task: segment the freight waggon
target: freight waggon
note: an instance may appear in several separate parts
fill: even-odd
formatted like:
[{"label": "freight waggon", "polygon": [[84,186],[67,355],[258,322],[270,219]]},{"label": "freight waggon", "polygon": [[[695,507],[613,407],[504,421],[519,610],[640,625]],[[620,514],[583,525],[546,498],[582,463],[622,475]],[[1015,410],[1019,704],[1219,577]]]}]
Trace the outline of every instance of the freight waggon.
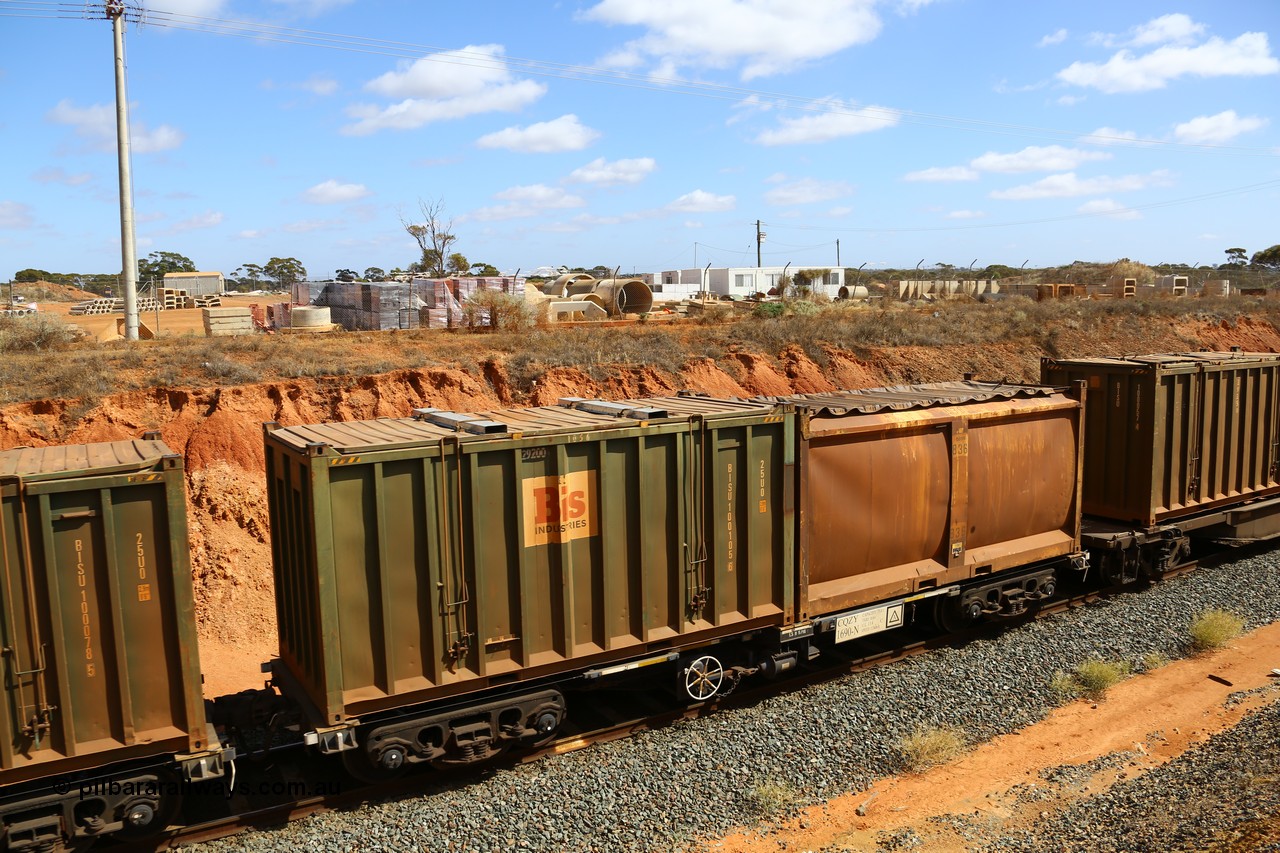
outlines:
[{"label": "freight waggon", "polygon": [[419,410],[413,418],[278,428],[267,425],[266,448],[281,645],[272,680],[304,709],[306,736],[324,752],[340,752],[355,772],[395,771],[410,763],[462,764],[551,736],[568,712],[564,687],[663,666],[688,701],[704,701],[732,688],[744,675],[783,673],[829,646],[930,617],[952,628],[990,614],[1016,614],[1054,593],[1059,573],[1085,568],[1080,546],[1081,402],[1061,389],[959,381],[949,384],[740,401],[694,395],[609,402],[565,398],[558,406],[470,413]]},{"label": "freight waggon", "polygon": [[745,400],[690,394],[612,402],[567,398],[553,406],[468,413],[421,409],[408,418],[264,428],[280,655],[268,664],[272,689],[202,701],[180,459],[152,434],[140,441],[0,452],[0,668],[0,850],[52,850],[155,829],[170,813],[163,783],[234,775],[228,727],[282,722],[362,778],[389,776],[415,764],[465,765],[551,738],[591,688],[647,677],[672,689],[672,701],[707,702],[750,676],[775,677],[836,648],[916,622],[948,629],[1027,612],[1097,564],[1112,583],[1158,573],[1186,560],[1191,535],[1260,539],[1280,532],[1276,355],[1203,354],[1044,362],[1042,386],[970,381]]},{"label": "freight waggon", "polygon": [[1083,481],[1084,543],[1107,582],[1124,583],[1158,575],[1189,559],[1193,537],[1258,541],[1280,535],[1280,355],[1232,351],[1074,359],[1043,359],[1041,375],[1045,383],[1080,382],[1086,390],[1085,463]]},{"label": "freight waggon", "polygon": [[182,458],[151,434],[142,440],[0,451],[0,650],[4,689],[0,694],[0,838],[4,850],[50,850],[107,836],[144,833],[166,825],[180,783],[220,776],[235,752],[222,748],[218,734],[206,720],[196,636],[187,532]]}]

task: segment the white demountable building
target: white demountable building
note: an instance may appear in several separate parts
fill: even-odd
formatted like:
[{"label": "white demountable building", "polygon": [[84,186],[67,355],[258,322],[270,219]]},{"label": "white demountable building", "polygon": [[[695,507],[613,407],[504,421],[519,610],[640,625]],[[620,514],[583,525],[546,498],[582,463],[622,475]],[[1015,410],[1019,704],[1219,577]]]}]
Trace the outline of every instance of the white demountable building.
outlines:
[{"label": "white demountable building", "polygon": [[792,265],[786,266],[670,270],[642,276],[651,287],[656,302],[692,298],[703,291],[718,295],[745,298],[777,288],[784,275],[794,283],[796,274],[802,271],[827,270],[821,282],[814,281],[811,285],[813,293],[822,293],[833,299],[838,298],[840,289],[844,284],[844,269]]}]

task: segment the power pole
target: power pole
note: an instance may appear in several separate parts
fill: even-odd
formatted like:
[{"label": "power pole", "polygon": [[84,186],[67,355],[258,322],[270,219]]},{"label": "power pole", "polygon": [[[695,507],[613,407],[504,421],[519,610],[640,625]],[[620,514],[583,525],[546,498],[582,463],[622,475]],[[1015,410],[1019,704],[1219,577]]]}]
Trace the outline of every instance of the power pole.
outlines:
[{"label": "power pole", "polygon": [[761,258],[761,245],[766,236],[764,232],[761,231],[761,221],[757,219],[756,224],[757,259],[757,267],[758,269],[762,267]]},{"label": "power pole", "polygon": [[840,242],[838,238],[835,242],[836,242],[837,264],[837,268],[841,267],[840,258]]},{"label": "power pole", "polygon": [[124,54],[123,26],[126,10],[124,0],[109,0],[105,4],[105,12],[112,23],[114,51],[119,178],[122,266],[125,307],[125,340],[137,341],[139,337],[139,323],[137,297],[137,262],[130,159],[130,142]]}]

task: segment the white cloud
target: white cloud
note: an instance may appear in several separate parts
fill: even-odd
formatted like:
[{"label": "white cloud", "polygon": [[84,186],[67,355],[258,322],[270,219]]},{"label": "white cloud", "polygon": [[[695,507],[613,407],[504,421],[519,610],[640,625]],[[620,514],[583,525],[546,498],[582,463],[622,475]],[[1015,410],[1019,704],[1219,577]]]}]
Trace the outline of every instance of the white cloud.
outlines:
[{"label": "white cloud", "polygon": [[1229,42],[1214,36],[1198,46],[1165,45],[1143,55],[1135,55],[1127,50],[1121,50],[1104,63],[1076,62],[1056,74],[1057,79],[1070,84],[1097,89],[1108,94],[1139,92],[1164,88],[1168,82],[1185,76],[1208,77],[1239,76],[1258,76],[1280,73],[1280,61],[1271,55],[1266,32],[1248,32]]},{"label": "white cloud", "polygon": [[826,142],[845,137],[884,129],[899,124],[900,111],[874,106],[858,108],[837,99],[827,99],[822,106],[825,111],[796,118],[780,118],[779,127],[764,131],[754,141],[767,146]]},{"label": "white cloud", "polygon": [[1113,155],[1106,152],[1067,148],[1057,145],[1048,146],[1030,146],[1019,151],[1005,154],[993,152],[988,152],[970,161],[970,166],[980,171],[1006,173],[1016,173],[1036,171],[1056,171],[1071,170],[1086,162],[1110,159]]},{"label": "white cloud", "polygon": [[1099,145],[1140,145],[1144,143],[1134,131],[1122,130],[1105,126],[1097,129],[1091,133],[1079,138],[1080,142]]},{"label": "white cloud", "polygon": [[1227,110],[1212,116],[1200,116],[1174,126],[1174,136],[1180,142],[1195,144],[1218,144],[1225,143],[1242,134],[1263,127],[1268,123],[1267,119],[1257,116],[1238,116],[1234,110]]},{"label": "white cloud", "polygon": [[224,218],[224,213],[217,211],[207,211],[207,212],[193,216],[175,223],[169,231],[175,233],[211,228],[221,224]]},{"label": "white cloud", "polygon": [[568,114],[551,121],[532,124],[526,127],[510,127],[481,137],[476,143],[481,148],[495,149],[499,148],[528,153],[551,153],[582,150],[601,137],[600,132],[583,125],[575,115]]},{"label": "white cloud", "polygon": [[1065,41],[1069,34],[1068,30],[1063,27],[1052,33],[1044,36],[1037,44],[1038,47],[1045,47],[1059,44]]},{"label": "white cloud", "polygon": [[598,158],[570,173],[566,181],[572,183],[583,183],[601,186],[609,186],[623,184],[638,184],[656,169],[656,160],[647,158],[622,159],[610,162],[602,158]]},{"label": "white cloud", "polygon": [[264,236],[269,232],[258,229],[246,229],[238,232],[235,236],[239,239],[257,239]]},{"label": "white cloud", "polygon": [[1153,186],[1166,186],[1170,183],[1168,171],[1158,170],[1144,175],[1104,176],[1082,179],[1072,172],[1048,176],[1036,182],[990,193],[990,198],[1008,200],[1028,200],[1048,198],[1063,198],[1141,190]]},{"label": "white cloud", "polygon": [[357,121],[344,127],[343,132],[349,135],[366,135],[385,129],[407,130],[417,128],[432,122],[455,119],[490,112],[514,112],[532,103],[546,93],[546,86],[531,80],[515,79],[502,59],[503,47],[491,44],[434,54],[411,62],[401,62],[396,71],[388,72],[366,83],[365,89],[373,93],[403,100],[386,106],[354,103],[346,112]]},{"label": "white cloud", "polygon": [[369,196],[371,193],[364,184],[340,183],[332,178],[306,190],[302,195],[304,201],[314,204],[332,204],[352,202]]},{"label": "white cloud", "polygon": [[1189,43],[1204,32],[1205,26],[1192,20],[1188,15],[1180,13],[1174,13],[1158,17],[1136,27],[1130,45],[1137,47],[1155,44],[1182,43]]},{"label": "white cloud", "polygon": [[838,199],[850,195],[854,188],[848,183],[841,181],[822,182],[808,177],[777,186],[765,193],[764,199],[772,205],[787,206],[809,204]]},{"label": "white cloud", "polygon": [[30,207],[25,204],[10,200],[0,201],[0,229],[13,230],[25,230],[34,226],[34,216]]},{"label": "white cloud", "polygon": [[1133,220],[1140,219],[1141,215],[1138,211],[1127,208],[1112,199],[1095,199],[1087,202],[1077,208],[1077,212],[1084,214],[1095,214],[1106,215],[1107,218],[1119,220]]},{"label": "white cloud", "polygon": [[964,209],[948,212],[945,217],[949,219],[965,220],[982,218],[988,215],[984,212]]},{"label": "white cloud", "polygon": [[858,44],[869,42],[879,34],[882,25],[875,11],[875,0],[812,0],[801,5],[777,0],[701,0],[692,3],[673,0],[602,0],[581,15],[588,21],[646,29],[646,34],[613,52],[606,60],[618,67],[638,67],[647,59],[656,64],[655,73],[677,77],[682,66],[724,68],[742,63],[741,78],[746,80],[792,70],[814,60],[821,59]]},{"label": "white cloud", "polygon": [[84,173],[70,174],[60,167],[45,167],[32,175],[32,179],[41,184],[62,184],[68,186],[78,186],[90,182],[94,176],[90,173]]},{"label": "white cloud", "polygon": [[976,180],[979,176],[977,171],[965,166],[954,166],[952,167],[933,167],[908,173],[904,176],[903,180],[917,182],[951,182]]},{"label": "white cloud", "polygon": [[736,198],[731,195],[716,195],[699,189],[683,195],[667,205],[668,210],[690,213],[701,213],[722,212],[734,209],[736,205]]},{"label": "white cloud", "polygon": [[1091,43],[1113,48],[1123,46],[1140,47],[1158,44],[1188,44],[1205,31],[1205,25],[1198,23],[1184,13],[1174,13],[1158,17],[1130,29],[1127,33],[1120,35],[1108,33],[1092,33],[1090,39]]},{"label": "white cloud", "polygon": [[839,206],[830,209],[827,211],[827,215],[833,217],[843,217],[847,216],[853,212],[853,208],[848,206]]},{"label": "white cloud", "polygon": [[298,84],[297,87],[303,90],[319,96],[328,96],[337,92],[339,85],[337,81],[330,78],[322,77],[318,75],[317,74]]},{"label": "white cloud", "polygon": [[586,204],[585,200],[578,196],[572,195],[560,188],[548,186],[541,184],[522,186],[516,186],[495,194],[494,197],[507,203],[502,205],[480,208],[467,215],[467,219],[490,221],[534,217],[547,210],[580,207]]},{"label": "white cloud", "polygon": [[896,7],[899,14],[904,15],[913,14],[939,0],[897,0]]},{"label": "white cloud", "polygon": [[1057,99],[1057,103],[1064,106],[1072,106],[1087,99],[1085,96],[1071,95],[1062,95]]},{"label": "white cloud", "polygon": [[[64,99],[46,114],[46,119],[54,123],[72,127],[77,135],[85,139],[96,150],[108,151],[116,149],[116,119],[114,106],[101,104],[78,108],[71,101]],[[185,133],[171,126],[163,124],[152,130],[142,121],[132,121],[130,132],[131,149],[137,154],[154,153],[179,148],[185,139]],[[130,111],[137,111],[137,105],[130,103]]]}]

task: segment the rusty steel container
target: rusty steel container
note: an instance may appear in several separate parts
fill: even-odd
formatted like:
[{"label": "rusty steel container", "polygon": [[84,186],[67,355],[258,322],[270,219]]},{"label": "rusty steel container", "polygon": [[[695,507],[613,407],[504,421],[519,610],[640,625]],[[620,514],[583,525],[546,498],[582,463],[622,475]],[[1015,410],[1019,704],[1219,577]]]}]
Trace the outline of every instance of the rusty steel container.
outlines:
[{"label": "rusty steel container", "polygon": [[801,618],[819,616],[864,604],[936,588],[1080,552],[1081,403],[1060,389],[964,381],[960,382],[772,398],[796,406],[799,436],[798,466]]},{"label": "rusty steel container", "polygon": [[794,615],[791,481],[793,416],[783,407],[689,396],[610,403],[569,398],[549,407],[468,413],[417,410],[416,417],[265,429],[274,567],[285,690],[299,694],[316,726],[339,725],[358,716],[664,650],[675,651],[755,628],[790,624]]},{"label": "rusty steel container", "polygon": [[1280,355],[1231,352],[1203,352],[1070,360],[1043,359],[1042,382],[1055,383],[1082,381],[1087,385],[1086,448],[1083,507],[1089,516],[1146,527],[1280,492],[1278,401],[1280,397]]},{"label": "rusty steel container", "polygon": [[94,768],[106,763],[163,756],[188,756],[214,749],[206,723],[201,686],[188,547],[182,459],[157,439],[3,451],[0,457],[0,646],[3,650],[3,691],[0,695],[0,785]]}]

